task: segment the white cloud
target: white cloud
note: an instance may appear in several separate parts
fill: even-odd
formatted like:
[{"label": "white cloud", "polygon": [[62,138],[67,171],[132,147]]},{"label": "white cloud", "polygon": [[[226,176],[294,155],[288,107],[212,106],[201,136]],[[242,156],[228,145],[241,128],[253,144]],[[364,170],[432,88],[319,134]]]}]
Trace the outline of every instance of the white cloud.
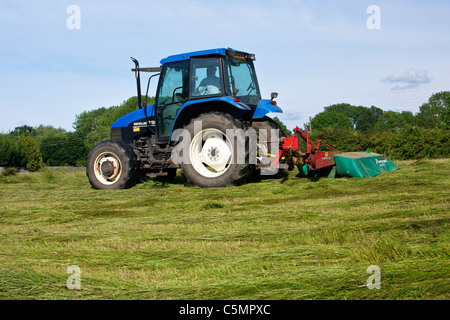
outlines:
[{"label": "white cloud", "polygon": [[415,88],[422,84],[426,84],[431,82],[431,78],[426,70],[422,71],[419,71],[412,69],[408,71],[400,71],[396,72],[389,76],[383,79],[382,82],[386,82],[396,84],[391,90],[401,90]]}]

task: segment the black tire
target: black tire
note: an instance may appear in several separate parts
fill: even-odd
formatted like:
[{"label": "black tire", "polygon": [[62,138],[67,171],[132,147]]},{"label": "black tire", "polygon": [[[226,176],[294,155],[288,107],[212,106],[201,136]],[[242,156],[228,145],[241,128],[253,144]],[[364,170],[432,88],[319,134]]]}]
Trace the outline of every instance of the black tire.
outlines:
[{"label": "black tire", "polygon": [[107,140],[96,145],[91,151],[87,160],[86,173],[93,188],[103,190],[124,189],[129,188],[135,185],[137,181],[136,156],[130,148],[120,143],[109,140]]},{"label": "black tire", "polygon": [[[279,139],[287,137],[286,136],[279,126],[274,120],[269,117],[265,116],[264,118],[255,120],[252,121],[252,128],[256,130],[258,135],[258,142],[260,142],[262,138],[266,145],[267,150],[260,150],[260,152],[266,152],[272,155],[272,156],[276,156],[278,152],[279,148]],[[275,136],[272,140],[272,129],[278,130],[278,140]],[[263,175],[272,175],[272,174],[268,168],[266,168]],[[255,173],[257,176],[261,174],[261,169],[255,171]],[[274,176],[279,170],[275,170],[273,173]],[[261,131],[260,129],[266,129]]]},{"label": "black tire", "polygon": [[[201,114],[201,115],[193,120],[184,128],[190,133],[191,139],[188,149],[189,154],[185,156],[189,159],[189,163],[180,163],[181,172],[186,178],[189,183],[202,187],[227,187],[242,184],[251,171],[252,166],[248,164],[248,147],[247,138],[242,146],[235,142],[227,145],[226,129],[241,129],[245,132],[245,125],[239,120],[227,114],[216,112]],[[222,154],[222,159],[227,159],[222,161],[220,165],[228,161],[224,168],[215,170],[203,161],[200,154],[207,154],[212,158],[216,157],[220,159],[220,151]],[[222,144],[211,145],[210,149],[205,151],[206,145],[209,136],[214,141],[224,140]],[[198,133],[194,138],[194,122],[201,121],[202,125],[202,134]],[[238,146],[240,151],[245,153],[238,159]],[[201,148],[200,152],[193,151],[197,148]],[[219,137],[221,133],[223,137]],[[234,146],[229,148],[226,146]],[[245,161],[241,161],[243,157]],[[228,154],[224,157],[223,154]],[[207,137],[204,142],[205,136]]]}]

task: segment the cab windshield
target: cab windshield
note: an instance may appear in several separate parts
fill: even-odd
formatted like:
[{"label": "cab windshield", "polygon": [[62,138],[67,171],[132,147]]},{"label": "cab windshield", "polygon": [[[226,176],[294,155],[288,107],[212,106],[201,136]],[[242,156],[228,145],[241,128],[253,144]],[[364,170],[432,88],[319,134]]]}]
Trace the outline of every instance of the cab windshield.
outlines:
[{"label": "cab windshield", "polygon": [[258,85],[255,74],[253,63],[244,59],[228,57],[224,59],[225,79],[225,83],[226,95],[239,97],[240,101],[248,105],[257,105],[260,98],[260,94]]}]

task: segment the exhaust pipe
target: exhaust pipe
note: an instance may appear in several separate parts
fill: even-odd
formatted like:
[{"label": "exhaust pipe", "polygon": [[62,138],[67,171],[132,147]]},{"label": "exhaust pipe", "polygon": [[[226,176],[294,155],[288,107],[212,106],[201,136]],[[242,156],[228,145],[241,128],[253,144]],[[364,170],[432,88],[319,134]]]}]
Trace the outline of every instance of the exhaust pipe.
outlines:
[{"label": "exhaust pipe", "polygon": [[135,58],[131,57],[131,59],[134,63],[135,64],[135,68],[131,70],[135,72],[135,76],[137,84],[137,93],[139,109],[143,108],[142,103],[141,91],[140,76],[139,63]]}]

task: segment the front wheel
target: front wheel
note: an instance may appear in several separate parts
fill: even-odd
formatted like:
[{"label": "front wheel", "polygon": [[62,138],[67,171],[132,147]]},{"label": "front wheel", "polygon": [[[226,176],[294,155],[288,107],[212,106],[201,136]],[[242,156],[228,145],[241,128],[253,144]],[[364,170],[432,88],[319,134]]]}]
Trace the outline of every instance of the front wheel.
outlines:
[{"label": "front wheel", "polygon": [[[241,184],[250,173],[251,167],[248,163],[248,150],[245,138],[240,140],[235,141],[235,133],[244,132],[244,126],[242,122],[227,114],[216,112],[209,112],[211,113],[202,114],[197,118],[193,119],[185,128],[190,134],[191,140],[188,149],[188,162],[180,164],[182,173],[190,183],[202,187],[223,187]],[[194,123],[201,124],[201,130],[194,130]]]},{"label": "front wheel", "polygon": [[93,188],[104,190],[119,189],[130,188],[136,184],[136,162],[134,152],[122,144],[109,140],[98,144],[93,148],[88,157],[86,171],[89,181]]}]

